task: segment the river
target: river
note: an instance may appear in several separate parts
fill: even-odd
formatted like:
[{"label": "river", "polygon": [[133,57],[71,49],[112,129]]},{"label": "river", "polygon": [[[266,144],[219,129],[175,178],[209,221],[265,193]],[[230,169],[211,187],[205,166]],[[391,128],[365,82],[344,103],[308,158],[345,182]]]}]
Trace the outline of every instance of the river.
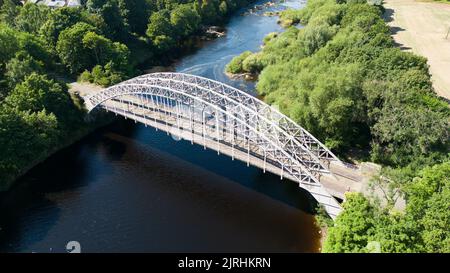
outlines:
[{"label": "river", "polygon": [[[0,252],[64,252],[68,241],[79,241],[82,252],[317,252],[320,246],[320,235],[311,211],[314,201],[308,193],[299,188],[297,184],[267,173],[211,151],[184,141],[175,141],[164,133],[123,119],[97,131],[70,147],[59,152],[33,169],[17,183],[15,187],[1,196],[0,235]],[[277,6],[242,16],[246,9],[236,12],[227,25],[227,35],[206,43],[199,49],[174,64],[175,71],[195,74],[218,80],[254,94],[254,84],[238,80],[229,80],[223,72],[225,65],[236,55],[246,50],[257,51],[264,36],[271,32],[283,30],[276,23],[277,17],[261,16],[264,11],[281,9],[287,7],[300,8],[303,4],[296,0],[289,0]]]}]

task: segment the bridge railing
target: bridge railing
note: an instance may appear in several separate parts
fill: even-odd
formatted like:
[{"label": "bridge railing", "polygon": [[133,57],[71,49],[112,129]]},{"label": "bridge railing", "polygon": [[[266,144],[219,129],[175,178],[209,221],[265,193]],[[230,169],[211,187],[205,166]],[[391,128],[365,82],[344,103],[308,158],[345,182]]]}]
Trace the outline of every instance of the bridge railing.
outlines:
[{"label": "bridge railing", "polygon": [[[141,76],[111,87],[91,96],[85,98],[87,108],[91,110],[99,105],[106,107],[110,101],[119,100],[122,108],[118,107],[108,109],[125,116],[133,117],[144,123],[146,116],[138,117],[136,111],[149,110],[150,104],[167,110],[172,105],[176,105],[177,110],[176,121],[189,118],[191,123],[197,123],[204,127],[207,123],[204,116],[205,112],[216,120],[213,128],[216,134],[210,136],[216,138],[218,143],[227,139],[220,139],[220,131],[229,131],[232,127],[232,135],[236,133],[248,141],[248,150],[250,154],[250,143],[260,149],[260,156],[267,157],[277,162],[281,168],[281,172],[285,171],[297,180],[300,186],[310,191],[317,200],[322,203],[330,214],[335,216],[340,209],[339,205],[336,201],[321,185],[319,181],[320,174],[329,172],[320,160],[341,162],[309,133],[276,110],[253,97],[232,87],[207,79],[195,76],[177,73],[159,73]],[[200,120],[190,113],[179,111],[179,105],[185,105],[190,109],[202,109],[203,116]],[[226,142],[231,145],[235,145],[235,142]],[[145,98],[145,103],[139,101]],[[138,107],[132,110],[130,106]],[[123,108],[126,104],[128,109]]]}]

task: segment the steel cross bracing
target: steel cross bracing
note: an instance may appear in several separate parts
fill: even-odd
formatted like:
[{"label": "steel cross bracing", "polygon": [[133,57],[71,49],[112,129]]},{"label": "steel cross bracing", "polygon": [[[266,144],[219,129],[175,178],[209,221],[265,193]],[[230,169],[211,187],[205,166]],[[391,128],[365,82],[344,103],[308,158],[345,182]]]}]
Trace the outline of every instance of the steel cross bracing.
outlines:
[{"label": "steel cross bracing", "polygon": [[291,136],[298,140],[320,159],[333,160],[340,161],[329,149],[308,132],[289,118],[260,100],[238,89],[213,80],[198,76],[181,73],[156,73],[143,75],[126,81],[132,83],[144,83],[148,82],[152,79],[168,79],[197,85],[225,95],[229,98],[234,100],[252,109],[261,115],[276,123]]},{"label": "steel cross bracing", "polygon": [[[85,104],[89,111],[98,106],[144,123],[146,119],[150,119],[150,114],[142,114],[143,110],[151,110],[167,123],[169,118],[173,118],[176,125],[187,121],[189,130],[194,132],[199,125],[204,139],[206,134],[210,138],[216,139],[219,148],[219,142],[226,143],[233,148],[246,147],[249,155],[264,157],[264,167],[269,160],[281,169],[281,177],[284,172],[298,182],[300,186],[308,190],[325,208],[332,217],[336,216],[341,209],[338,203],[323,187],[319,181],[321,173],[329,173],[324,163],[334,160],[339,161],[335,155],[309,133],[287,117],[263,102],[246,93],[222,83],[201,77],[179,73],[155,73],[137,77],[108,88],[98,93],[85,98]],[[161,117],[161,111],[166,115]]]}]

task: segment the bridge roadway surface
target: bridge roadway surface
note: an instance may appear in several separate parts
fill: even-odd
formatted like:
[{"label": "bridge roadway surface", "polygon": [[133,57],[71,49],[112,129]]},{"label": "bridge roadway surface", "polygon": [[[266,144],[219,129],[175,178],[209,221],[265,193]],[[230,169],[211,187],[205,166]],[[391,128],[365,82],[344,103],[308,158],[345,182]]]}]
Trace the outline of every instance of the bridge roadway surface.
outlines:
[{"label": "bridge roadway surface", "polygon": [[[285,178],[298,182],[295,178],[281,168],[278,163],[267,158],[264,161],[264,156],[258,147],[238,134],[236,135],[233,142],[233,133],[228,130],[221,130],[218,137],[210,137],[217,136],[216,123],[215,119],[210,117],[205,120],[205,127],[198,112],[192,114],[188,107],[178,107],[175,105],[157,103],[142,96],[132,95],[120,96],[120,99],[113,99],[103,102],[100,106],[108,111],[111,111],[124,117],[165,132],[171,135],[176,140],[183,139],[210,149],[215,150],[220,154],[224,154],[253,166],[280,176],[281,179]],[[347,191],[361,191],[362,187],[360,170],[356,168],[352,169],[332,161],[330,162],[322,162],[328,166],[330,173],[321,173],[319,180],[325,190],[330,194],[340,199],[344,199],[344,193]],[[321,189],[312,185],[305,184],[300,186],[307,189],[316,199],[321,199],[330,198],[321,193]],[[341,209],[330,204],[327,210],[331,217],[334,219]],[[334,203],[329,201],[325,201],[326,204]],[[222,125],[218,127],[226,128],[226,126]]]}]

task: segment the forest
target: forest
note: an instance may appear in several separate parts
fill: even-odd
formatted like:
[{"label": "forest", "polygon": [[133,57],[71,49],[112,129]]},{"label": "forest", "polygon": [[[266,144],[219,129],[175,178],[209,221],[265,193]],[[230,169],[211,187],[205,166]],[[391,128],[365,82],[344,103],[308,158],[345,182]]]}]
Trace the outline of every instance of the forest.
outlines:
[{"label": "forest", "polygon": [[106,86],[111,85],[138,74],[137,65],[145,60],[156,65],[172,52],[178,52],[191,35],[197,35],[205,26],[223,23],[229,14],[238,8],[248,4],[250,0],[92,0],[82,1],[82,7],[76,8],[67,7],[52,9],[46,6],[29,3],[22,4],[19,0],[0,0],[0,179],[0,190],[6,190],[23,171],[45,158],[52,152],[86,133],[93,125],[86,121],[85,112],[79,99],[69,94],[66,82],[76,79]]},{"label": "forest", "polygon": [[[266,102],[277,107],[347,160],[376,162],[383,166],[380,178],[374,178],[374,182],[386,188],[387,205],[382,206],[375,198],[354,193],[345,197],[344,210],[334,222],[321,221],[329,225],[328,234],[323,247],[323,252],[370,252],[373,241],[379,243],[383,252],[450,252],[450,189],[449,132],[450,110],[447,102],[436,95],[433,89],[426,59],[409,52],[401,51],[394,43],[390,35],[390,30],[382,18],[383,7],[379,2],[360,0],[309,0],[306,7],[300,10],[287,10],[280,15],[280,23],[287,28],[283,33],[270,33],[264,40],[262,50],[258,52],[245,52],[233,59],[225,69],[231,74],[251,74],[258,77],[257,90]],[[396,211],[393,206],[392,192],[400,191],[407,203],[405,211]]]}]

